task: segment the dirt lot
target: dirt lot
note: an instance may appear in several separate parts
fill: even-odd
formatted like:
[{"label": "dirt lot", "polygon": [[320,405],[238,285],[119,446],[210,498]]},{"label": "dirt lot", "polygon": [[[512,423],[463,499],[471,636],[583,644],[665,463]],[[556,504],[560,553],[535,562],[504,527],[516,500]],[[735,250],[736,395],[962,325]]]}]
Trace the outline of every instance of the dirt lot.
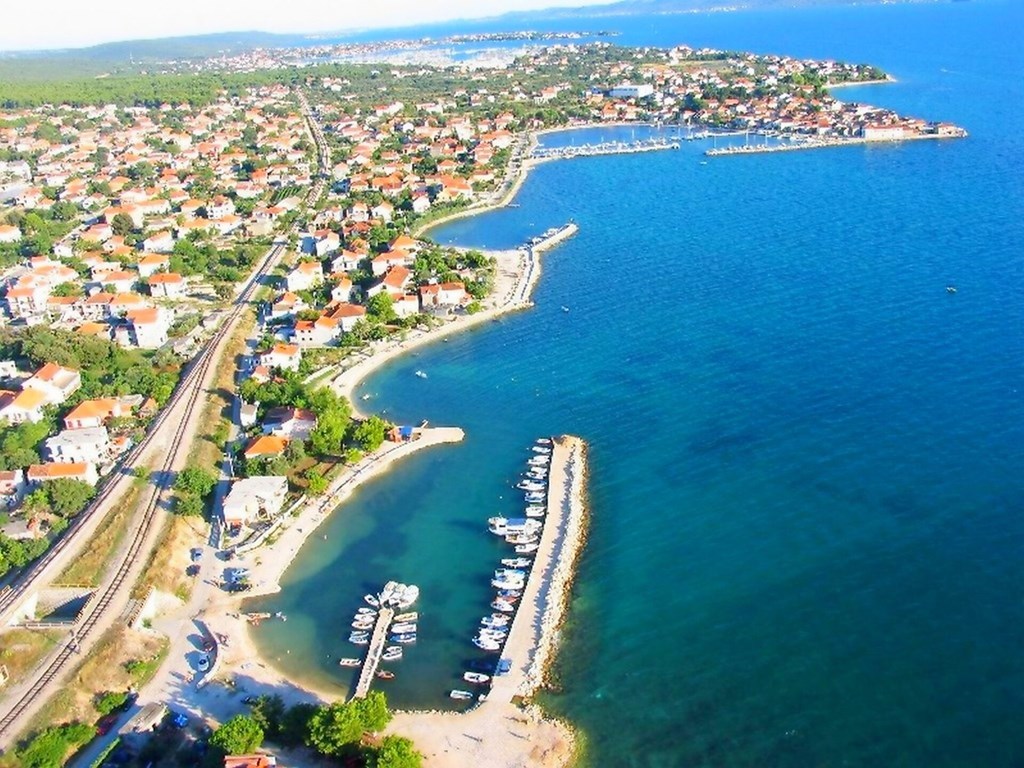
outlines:
[{"label": "dirt lot", "polygon": [[7,667],[8,687],[15,684],[43,658],[61,639],[65,633],[53,630],[46,631],[22,629],[10,629],[0,636],[0,663]]}]

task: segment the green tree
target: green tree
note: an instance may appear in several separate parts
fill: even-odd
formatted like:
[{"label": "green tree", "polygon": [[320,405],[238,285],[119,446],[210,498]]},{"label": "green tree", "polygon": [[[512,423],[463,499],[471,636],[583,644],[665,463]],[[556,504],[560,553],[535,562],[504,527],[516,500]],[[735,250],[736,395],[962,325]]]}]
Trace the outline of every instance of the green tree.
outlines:
[{"label": "green tree", "polygon": [[352,441],[365,452],[375,451],[383,442],[390,427],[388,423],[378,416],[374,415],[356,425],[352,432]]},{"label": "green tree", "polygon": [[422,768],[422,754],[417,751],[409,739],[403,737],[391,735],[384,738],[380,746],[372,751],[368,763],[368,768]]},{"label": "green tree", "polygon": [[46,729],[31,739],[18,754],[18,764],[24,768],[59,768],[64,765],[67,754],[71,749],[91,739],[95,733],[95,727],[76,722]]},{"label": "green tree", "polygon": [[47,482],[45,486],[50,505],[54,513],[61,517],[70,517],[82,510],[95,495],[95,489],[87,483],[79,480],[62,478]]},{"label": "green tree", "polygon": [[393,299],[385,290],[369,298],[367,302],[367,311],[370,316],[375,319],[385,323],[394,321],[397,317],[393,305]]},{"label": "green tree", "polygon": [[96,696],[94,702],[95,709],[102,715],[108,715],[123,706],[127,700],[127,694],[124,692],[115,692],[109,691]]},{"label": "green tree", "polygon": [[364,729],[359,713],[353,705],[342,702],[337,702],[328,706],[322,707],[310,718],[307,744],[322,754],[333,756],[339,756],[345,753],[349,747],[361,739]]},{"label": "green tree", "polygon": [[210,738],[209,744],[228,755],[248,754],[259,748],[263,741],[264,731],[257,721],[250,715],[239,714],[230,719],[217,729]]},{"label": "green tree", "polygon": [[385,695],[379,691],[370,691],[365,698],[355,700],[351,704],[356,710],[364,731],[371,732],[381,731],[390,722],[392,715],[388,709]]},{"label": "green tree", "polygon": [[204,504],[202,499],[190,493],[185,493],[177,496],[175,501],[174,510],[175,513],[183,516],[202,517],[204,510]]},{"label": "green tree", "polygon": [[319,708],[315,704],[305,703],[300,703],[289,708],[284,714],[281,720],[279,731],[277,735],[277,741],[285,746],[296,746],[309,743],[310,734],[310,721]]},{"label": "green tree", "polygon": [[130,216],[124,213],[117,213],[110,222],[111,229],[115,235],[124,236],[133,232],[135,228],[134,222]]},{"label": "green tree", "polygon": [[211,493],[216,485],[217,479],[211,472],[197,467],[187,467],[178,474],[174,484],[175,490],[196,495],[202,499]]},{"label": "green tree", "polygon": [[282,724],[286,714],[286,708],[282,697],[276,694],[271,696],[262,695],[251,705],[251,716],[263,730],[266,737],[271,740],[275,739],[281,731]]},{"label": "green tree", "polygon": [[307,481],[307,490],[310,496],[318,496],[323,494],[326,490],[328,486],[328,482],[322,473],[314,468],[311,468],[304,474]]}]

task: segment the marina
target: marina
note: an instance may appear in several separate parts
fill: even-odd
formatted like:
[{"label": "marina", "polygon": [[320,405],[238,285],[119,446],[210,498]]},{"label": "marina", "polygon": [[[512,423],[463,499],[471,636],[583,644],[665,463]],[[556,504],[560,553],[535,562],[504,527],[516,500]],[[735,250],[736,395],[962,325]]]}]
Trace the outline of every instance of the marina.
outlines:
[{"label": "marina", "polygon": [[531,157],[535,160],[564,159],[583,157],[626,154],[673,149],[679,149],[680,145],[678,141],[661,137],[627,142],[619,141],[534,149]]},{"label": "marina", "polygon": [[419,598],[419,588],[415,585],[407,585],[389,580],[380,593],[365,595],[363,600],[372,606],[379,606],[379,610],[361,607],[356,612],[356,623],[365,624],[366,617],[373,619],[372,634],[366,630],[351,632],[349,640],[355,644],[368,646],[366,656],[362,662],[356,659],[342,658],[338,664],[345,667],[361,666],[360,673],[351,698],[364,698],[374,680],[392,680],[395,676],[393,672],[378,669],[381,662],[400,660],[403,656],[402,646],[387,646],[388,641],[402,644],[415,643],[418,613],[410,612],[396,615],[395,610],[409,608]]}]

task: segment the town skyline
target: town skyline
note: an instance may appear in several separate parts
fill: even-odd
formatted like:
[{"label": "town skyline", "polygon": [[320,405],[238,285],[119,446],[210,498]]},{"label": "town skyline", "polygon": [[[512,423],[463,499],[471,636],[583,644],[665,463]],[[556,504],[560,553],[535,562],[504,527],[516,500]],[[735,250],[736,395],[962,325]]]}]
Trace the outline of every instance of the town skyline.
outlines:
[{"label": "town skyline", "polygon": [[600,0],[492,0],[483,7],[469,0],[453,0],[443,3],[400,0],[377,7],[354,8],[347,6],[325,7],[310,0],[297,0],[285,7],[262,0],[244,3],[239,0],[210,4],[194,0],[184,0],[176,5],[174,14],[155,13],[150,6],[107,3],[107,11],[68,0],[56,0],[45,25],[37,24],[37,11],[26,5],[16,5],[6,11],[8,22],[0,32],[0,51],[37,51],[82,48],[109,43],[160,39],[172,37],[255,31],[288,34],[322,35],[371,29],[386,29],[462,20],[478,20],[516,11],[534,11],[552,7],[577,7],[605,4]]}]

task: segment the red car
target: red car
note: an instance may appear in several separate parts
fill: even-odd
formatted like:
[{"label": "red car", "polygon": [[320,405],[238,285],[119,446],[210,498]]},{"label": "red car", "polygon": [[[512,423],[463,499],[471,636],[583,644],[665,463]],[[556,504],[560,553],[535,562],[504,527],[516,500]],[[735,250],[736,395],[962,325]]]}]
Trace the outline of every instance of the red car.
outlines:
[{"label": "red car", "polygon": [[109,714],[102,717],[97,723],[96,728],[98,735],[105,735],[116,725],[118,718],[116,714]]}]

